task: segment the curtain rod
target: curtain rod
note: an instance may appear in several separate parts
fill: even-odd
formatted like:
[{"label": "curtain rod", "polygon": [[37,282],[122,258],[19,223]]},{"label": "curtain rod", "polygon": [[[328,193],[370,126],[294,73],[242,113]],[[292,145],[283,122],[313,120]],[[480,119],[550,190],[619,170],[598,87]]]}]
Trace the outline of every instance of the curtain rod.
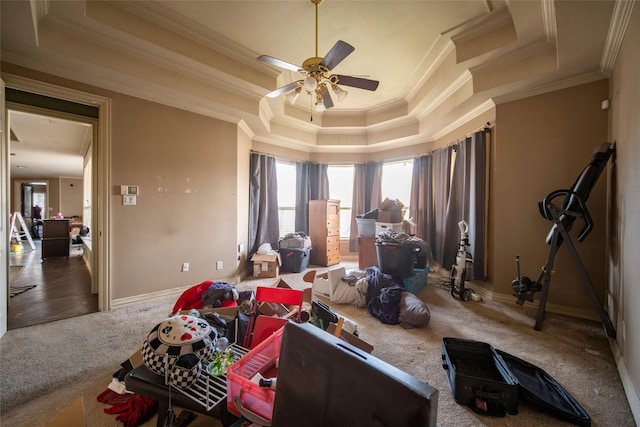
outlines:
[{"label": "curtain rod", "polygon": [[306,162],[304,163],[326,164],[326,162],[321,162],[304,160],[294,159],[283,157],[268,153],[264,153],[256,150],[250,150],[250,153],[253,153],[266,156],[275,158],[278,161],[293,163]]}]

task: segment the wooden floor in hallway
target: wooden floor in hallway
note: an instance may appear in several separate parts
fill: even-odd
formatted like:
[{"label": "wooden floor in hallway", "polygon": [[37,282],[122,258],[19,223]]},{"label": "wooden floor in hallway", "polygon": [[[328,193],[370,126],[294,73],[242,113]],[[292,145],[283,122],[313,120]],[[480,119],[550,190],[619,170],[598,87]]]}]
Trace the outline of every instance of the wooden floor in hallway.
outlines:
[{"label": "wooden floor in hallway", "polygon": [[16,288],[24,286],[36,285],[35,287],[9,298],[8,306],[7,327],[10,330],[82,315],[98,311],[98,294],[91,294],[91,275],[82,256],[82,246],[72,246],[69,257],[49,257],[43,262],[41,258],[41,240],[34,240],[35,249],[31,249],[27,242],[23,242],[23,250],[19,252],[11,252],[9,265],[23,267],[11,283],[10,288]]}]

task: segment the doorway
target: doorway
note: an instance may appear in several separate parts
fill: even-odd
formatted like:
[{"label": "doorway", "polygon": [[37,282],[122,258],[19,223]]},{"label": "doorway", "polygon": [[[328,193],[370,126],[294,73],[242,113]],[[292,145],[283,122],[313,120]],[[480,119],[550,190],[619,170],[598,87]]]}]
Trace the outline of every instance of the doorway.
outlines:
[{"label": "doorway", "polygon": [[[37,98],[44,98],[54,111],[76,113],[91,108],[97,112],[93,119],[92,127],[93,135],[91,160],[87,165],[92,181],[91,187],[92,191],[90,203],[93,208],[91,213],[92,235],[92,263],[91,273],[93,292],[98,294],[98,310],[105,311],[111,309],[109,255],[109,241],[110,181],[109,172],[110,158],[111,100],[105,97],[15,75],[3,73],[5,88],[3,93],[6,97],[6,109],[13,109],[14,105],[40,105]],[[2,194],[4,213],[9,214],[9,194],[13,191],[9,182],[9,171],[7,166],[0,180],[4,182]],[[10,301],[5,293],[0,302],[3,307],[2,323],[0,330],[6,331],[6,311]],[[1,152],[4,164],[8,165],[8,137]],[[8,254],[3,253],[0,261],[6,267],[9,263]],[[3,123],[4,135],[9,136],[9,127],[6,119]],[[8,119],[4,105],[2,105],[3,117]],[[56,197],[50,193],[48,197]]]},{"label": "doorway", "polygon": [[[9,263],[10,278],[7,326],[9,330],[76,316],[98,311],[98,289],[93,284],[91,269],[93,260],[90,242],[92,187],[91,166],[92,151],[96,121],[59,112],[17,104],[8,104],[7,112],[10,138],[9,145],[9,165],[11,188],[9,197],[12,215],[20,215],[27,229],[11,235],[12,241]],[[59,226],[64,223],[63,235],[53,238],[46,235],[46,225],[52,225],[55,220]],[[62,247],[57,252],[45,251],[45,243],[49,249],[54,245]]]}]

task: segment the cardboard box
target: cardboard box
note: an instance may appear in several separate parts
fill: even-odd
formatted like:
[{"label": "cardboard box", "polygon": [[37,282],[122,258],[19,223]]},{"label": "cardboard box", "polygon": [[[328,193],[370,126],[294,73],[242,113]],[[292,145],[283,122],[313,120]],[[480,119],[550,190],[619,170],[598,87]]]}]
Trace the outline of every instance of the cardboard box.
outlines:
[{"label": "cardboard box", "polygon": [[[368,353],[372,352],[374,347],[370,344],[356,336],[342,329],[341,332],[341,337],[354,346]],[[327,332],[335,335],[335,330],[337,325],[330,323],[328,329],[327,327]]]},{"label": "cardboard box", "polygon": [[[228,317],[234,317],[239,310],[240,306],[230,306],[228,307],[220,307],[212,308],[210,307],[197,309],[201,314],[205,314],[215,312],[221,316]],[[190,310],[180,310],[178,314],[189,314]]]},{"label": "cardboard box", "polygon": [[402,221],[403,214],[401,210],[393,210],[387,211],[379,210],[378,215],[377,222],[384,223],[398,223]]},{"label": "cardboard box", "polygon": [[87,426],[85,418],[83,399],[81,397],[64,409],[50,420],[46,425],[46,427],[85,427]]},{"label": "cardboard box", "polygon": [[279,271],[280,261],[279,254],[260,254],[256,253],[252,256],[251,260],[253,263],[253,277],[268,278],[274,278],[279,275]]},{"label": "cardboard box", "polygon": [[411,218],[407,220],[403,220],[402,224],[403,232],[407,234],[412,236],[416,234],[417,230],[417,225],[413,219],[414,218]]},{"label": "cardboard box", "polygon": [[327,272],[318,275],[313,278],[312,291],[314,295],[322,296],[331,299],[333,292],[340,282],[346,275],[346,269],[343,267],[334,267]]},{"label": "cardboard box", "polygon": [[[388,198],[384,198],[386,199],[380,203],[379,207],[380,211],[401,211],[404,206],[404,204],[398,200],[397,199],[393,200],[392,200]],[[379,216],[380,212],[378,212]]]}]

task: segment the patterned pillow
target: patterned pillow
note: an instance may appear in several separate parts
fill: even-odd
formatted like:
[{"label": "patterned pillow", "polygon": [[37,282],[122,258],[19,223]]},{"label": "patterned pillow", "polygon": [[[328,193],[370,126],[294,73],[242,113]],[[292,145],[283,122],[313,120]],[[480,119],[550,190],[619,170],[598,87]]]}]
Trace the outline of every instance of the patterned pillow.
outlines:
[{"label": "patterned pillow", "polygon": [[[186,315],[177,315],[164,320],[153,328],[145,340],[142,347],[142,355],[145,365],[156,374],[165,376],[172,385],[183,387],[189,387],[197,377],[202,365],[206,365],[214,352],[214,345],[216,338],[216,331],[203,319]],[[197,363],[193,356],[188,355],[195,355],[201,363]]]}]

